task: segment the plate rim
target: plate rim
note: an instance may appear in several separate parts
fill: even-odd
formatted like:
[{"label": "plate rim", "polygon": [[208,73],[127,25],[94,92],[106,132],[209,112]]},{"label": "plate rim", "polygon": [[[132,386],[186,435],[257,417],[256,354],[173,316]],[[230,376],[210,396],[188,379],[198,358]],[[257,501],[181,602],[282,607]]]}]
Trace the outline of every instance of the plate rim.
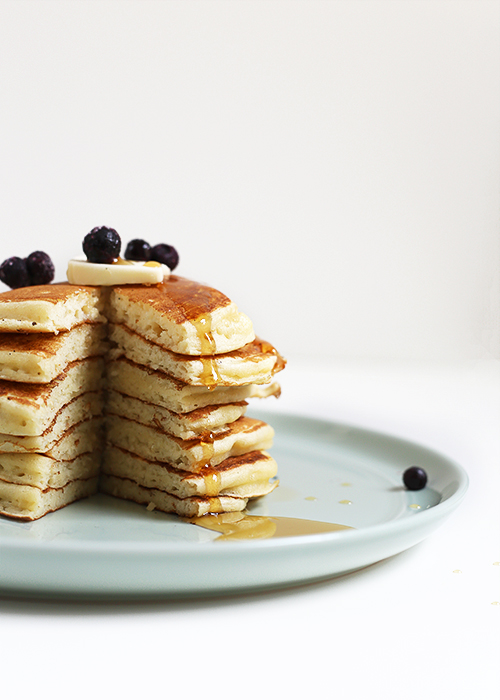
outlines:
[{"label": "plate rim", "polygon": [[[364,540],[368,533],[377,538],[403,531],[418,529],[416,525],[430,526],[436,521],[444,520],[458,507],[465,497],[469,486],[469,476],[463,467],[454,460],[441,452],[424,444],[392,434],[353,424],[340,422],[298,413],[289,413],[277,411],[254,411],[258,416],[272,424],[273,419],[314,424],[372,436],[429,452],[453,470],[457,478],[457,486],[453,493],[438,503],[424,510],[416,512],[413,517],[404,519],[395,519],[362,527],[331,532],[298,535],[282,538],[229,541],[224,541],[223,550],[225,554],[248,548],[259,550],[293,548],[299,545],[310,545],[340,541],[351,541]],[[32,550],[59,553],[71,552],[90,554],[117,553],[135,556],[155,554],[159,556],[177,555],[196,556],[198,550],[204,552],[216,539],[200,542],[157,542],[149,542],[140,540],[126,541],[68,540],[25,540],[5,541],[5,535],[2,531],[0,519],[0,547],[4,550]],[[171,514],[162,514],[176,519],[179,517]],[[104,494],[97,495],[112,498]],[[130,504],[142,508],[136,504]]]}]

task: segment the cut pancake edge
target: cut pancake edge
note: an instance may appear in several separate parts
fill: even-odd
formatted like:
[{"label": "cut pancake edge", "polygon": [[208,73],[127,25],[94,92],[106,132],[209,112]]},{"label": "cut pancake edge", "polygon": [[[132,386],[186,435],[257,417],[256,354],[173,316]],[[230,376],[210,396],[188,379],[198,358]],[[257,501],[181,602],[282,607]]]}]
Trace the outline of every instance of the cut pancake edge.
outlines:
[{"label": "cut pancake edge", "polygon": [[266,423],[260,420],[243,417],[229,425],[227,431],[208,439],[183,440],[152,427],[117,416],[106,416],[106,441],[151,461],[163,461],[183,470],[197,473],[206,466],[215,466],[229,457],[241,455],[254,450],[266,450],[272,446],[275,431]]},{"label": "cut pancake edge", "polygon": [[49,488],[61,488],[73,480],[98,476],[101,466],[103,453],[101,449],[83,453],[69,460],[58,460],[43,454],[23,454],[9,453],[0,455],[0,481],[7,483],[33,487],[43,491]]},{"label": "cut pancake edge", "polygon": [[87,479],[76,479],[60,488],[50,488],[43,490],[31,486],[14,484],[9,484],[5,482],[0,482],[0,515],[19,520],[30,521],[36,520],[50,513],[58,510],[73,502],[89,497],[97,493],[99,477],[95,476]]},{"label": "cut pancake edge", "polygon": [[51,449],[64,437],[65,433],[86,420],[102,416],[104,411],[104,398],[101,391],[90,391],[77,396],[56,412],[52,422],[40,435],[16,435],[8,433],[0,433],[0,453],[13,451],[26,452],[47,452]]},{"label": "cut pancake edge", "polygon": [[26,384],[48,384],[58,377],[73,362],[93,357],[103,357],[108,353],[107,332],[107,324],[101,323],[85,322],[57,335],[45,333],[32,334],[10,333],[1,335],[0,354],[0,380]]},{"label": "cut pancake edge", "polygon": [[228,496],[210,497],[197,496],[185,498],[179,498],[169,493],[152,488],[146,488],[131,480],[104,474],[100,479],[100,490],[109,495],[145,506],[150,510],[157,510],[167,513],[176,514],[183,517],[199,517],[206,514],[214,513],[241,511],[246,507],[249,499]]},{"label": "cut pancake edge", "polygon": [[105,451],[101,469],[101,473],[135,481],[146,488],[154,488],[168,492],[179,497],[198,496],[237,495],[243,487],[246,497],[257,497],[271,490],[269,482],[277,476],[277,463],[266,451],[256,450],[241,455],[228,458],[214,467],[204,467],[197,474],[178,468],[172,464],[146,459],[137,454],[109,444]]},{"label": "cut pancake edge", "polygon": [[99,287],[78,286],[67,283],[57,283],[36,286],[37,299],[32,298],[35,287],[23,287],[4,292],[0,296],[0,332],[47,333],[58,333],[70,330],[74,327],[86,321],[106,322],[104,314],[105,295]]}]

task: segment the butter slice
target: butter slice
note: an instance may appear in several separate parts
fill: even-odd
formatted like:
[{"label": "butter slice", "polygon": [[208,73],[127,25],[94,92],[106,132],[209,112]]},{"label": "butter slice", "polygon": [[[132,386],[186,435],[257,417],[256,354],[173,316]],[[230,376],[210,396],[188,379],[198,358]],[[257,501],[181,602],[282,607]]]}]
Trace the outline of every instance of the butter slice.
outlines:
[{"label": "butter slice", "polygon": [[158,284],[170,275],[170,269],[163,264],[140,261],[119,261],[111,264],[91,263],[84,257],[70,259],[68,264],[67,277],[69,284],[97,286],[106,286],[132,284]]}]

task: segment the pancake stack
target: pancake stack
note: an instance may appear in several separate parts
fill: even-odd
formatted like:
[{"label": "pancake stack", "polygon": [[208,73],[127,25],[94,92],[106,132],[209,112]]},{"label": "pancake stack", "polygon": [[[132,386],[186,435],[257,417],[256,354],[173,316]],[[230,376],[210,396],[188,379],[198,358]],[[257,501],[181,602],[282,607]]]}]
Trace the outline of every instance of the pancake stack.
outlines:
[{"label": "pancake stack", "polygon": [[103,305],[99,289],[59,285],[22,288],[0,295],[0,513],[16,518],[34,519],[96,492],[104,442],[103,424],[104,392],[104,362],[106,326],[101,312]]},{"label": "pancake stack", "polygon": [[0,475],[0,512],[31,520],[98,490],[157,509],[187,517],[245,509],[248,499],[267,495],[276,485],[277,464],[267,451],[273,442],[273,429],[264,422],[246,417],[247,399],[280,394],[274,375],[286,365],[272,345],[255,337],[251,321],[225,296],[215,289],[172,275],[161,284],[99,288],[58,285],[30,287],[0,295]]},{"label": "pancake stack", "polygon": [[276,463],[266,451],[272,445],[273,429],[265,423],[245,416],[248,398],[278,393],[279,389],[272,376],[285,364],[272,346],[255,338],[251,322],[228,298],[216,290],[173,275],[165,283],[151,287],[134,285],[113,288],[108,302],[109,338],[113,346],[107,370],[108,391],[106,429],[108,443],[102,468],[101,489],[109,494],[143,503],[149,507],[190,517],[213,513],[242,510],[249,499],[264,495],[275,487]]}]

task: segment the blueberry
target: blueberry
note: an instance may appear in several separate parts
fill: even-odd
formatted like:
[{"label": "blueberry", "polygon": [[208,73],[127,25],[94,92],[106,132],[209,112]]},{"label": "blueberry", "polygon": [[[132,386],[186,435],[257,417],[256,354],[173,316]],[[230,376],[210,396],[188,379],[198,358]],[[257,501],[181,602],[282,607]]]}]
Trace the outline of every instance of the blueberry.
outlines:
[{"label": "blueberry", "polygon": [[172,271],[176,268],[179,262],[179,256],[175,248],[167,244],[159,244],[152,247],[150,253],[150,259],[166,265]]},{"label": "blueberry", "polygon": [[129,242],[126,248],[124,257],[128,260],[146,261],[150,260],[150,252],[151,248],[149,244],[145,240],[139,239],[134,239]]},{"label": "blueberry", "polygon": [[424,488],[427,482],[427,474],[422,468],[415,466],[409,468],[404,472],[403,476],[403,480],[404,484],[408,489],[413,491],[420,490]]},{"label": "blueberry", "polygon": [[30,285],[30,278],[25,260],[15,256],[5,260],[0,266],[0,280],[5,284],[13,289],[28,286]]},{"label": "blueberry", "polygon": [[96,227],[89,233],[85,237],[83,243],[83,250],[89,262],[98,263],[112,263],[119,257],[121,246],[121,240],[119,234],[112,228],[104,227]]},{"label": "blueberry", "polygon": [[36,285],[49,284],[54,278],[55,270],[54,265],[49,255],[42,251],[36,251],[31,253],[26,260],[26,264],[30,279],[30,285]]}]

